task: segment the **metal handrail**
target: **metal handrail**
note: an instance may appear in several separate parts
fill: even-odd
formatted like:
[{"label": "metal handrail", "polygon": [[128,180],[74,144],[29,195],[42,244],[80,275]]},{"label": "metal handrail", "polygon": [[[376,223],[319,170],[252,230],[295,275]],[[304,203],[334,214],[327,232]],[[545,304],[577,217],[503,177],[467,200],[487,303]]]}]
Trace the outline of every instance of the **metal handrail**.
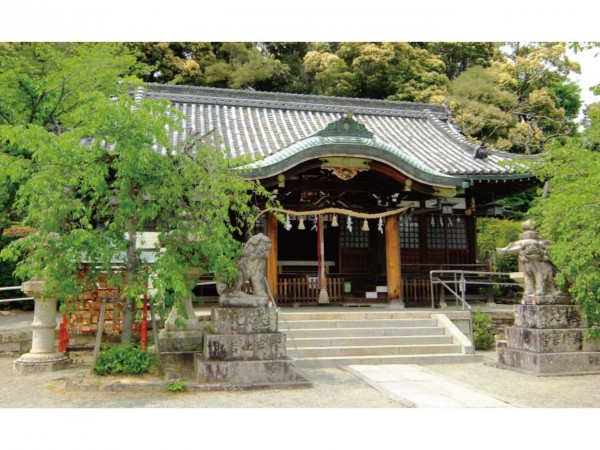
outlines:
[{"label": "metal handrail", "polygon": [[[473,308],[466,302],[465,295],[465,288],[464,277],[460,281],[459,290],[461,291],[461,295],[457,294],[452,288],[442,280],[436,276],[435,278],[430,274],[431,289],[431,293],[432,309],[436,308],[435,307],[435,300],[433,284],[441,284],[451,293],[452,293],[456,300],[462,302],[463,311],[466,307],[469,311]],[[456,280],[455,283],[456,286]]]},{"label": "metal handrail", "polygon": [[[19,298],[0,299],[0,303],[8,303],[13,302],[30,300],[34,300],[34,298],[32,297],[21,297]],[[0,291],[21,290],[21,286],[19,285],[20,286],[0,287]]]},{"label": "metal handrail", "polygon": [[274,297],[270,288],[268,281],[266,277],[263,277],[263,280],[267,289],[267,291],[272,307],[277,308],[277,305],[275,301]]},{"label": "metal handrail", "polygon": [[[466,302],[466,288],[467,284],[478,285],[509,285],[518,286],[518,283],[510,282],[502,282],[483,280],[479,280],[472,278],[467,279],[464,275],[489,276],[509,276],[511,273],[503,272],[479,271],[451,270],[431,270],[430,274],[431,298],[433,310],[435,306],[434,284],[440,284],[451,293],[452,293],[456,300],[461,302],[465,310],[465,305],[469,311],[473,308]],[[439,277],[445,275],[452,275],[453,279],[443,279]],[[454,290],[447,284],[448,283],[454,284]],[[460,296],[456,291],[460,290]],[[456,279],[459,274],[460,278]]]}]

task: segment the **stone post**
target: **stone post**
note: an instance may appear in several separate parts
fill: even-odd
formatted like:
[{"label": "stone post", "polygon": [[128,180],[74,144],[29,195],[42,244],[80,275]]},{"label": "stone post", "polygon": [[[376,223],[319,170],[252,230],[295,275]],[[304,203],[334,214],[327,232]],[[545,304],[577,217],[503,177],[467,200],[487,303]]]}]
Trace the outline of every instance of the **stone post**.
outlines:
[{"label": "stone post", "polygon": [[185,272],[186,285],[190,286],[190,290],[188,296],[183,301],[183,308],[185,311],[185,315],[174,305],[165,322],[165,328],[159,334],[160,351],[165,352],[173,352],[200,351],[202,347],[202,324],[196,317],[192,302],[194,282],[202,272],[196,267],[189,267]]},{"label": "stone post", "polygon": [[44,280],[31,280],[22,284],[21,289],[27,296],[34,298],[34,319],[32,325],[33,330],[32,337],[32,347],[29,353],[24,354],[14,362],[14,370],[21,373],[33,372],[52,371],[63,369],[71,362],[65,355],[57,351],[55,336],[57,301],[55,298],[49,298],[44,295]]}]

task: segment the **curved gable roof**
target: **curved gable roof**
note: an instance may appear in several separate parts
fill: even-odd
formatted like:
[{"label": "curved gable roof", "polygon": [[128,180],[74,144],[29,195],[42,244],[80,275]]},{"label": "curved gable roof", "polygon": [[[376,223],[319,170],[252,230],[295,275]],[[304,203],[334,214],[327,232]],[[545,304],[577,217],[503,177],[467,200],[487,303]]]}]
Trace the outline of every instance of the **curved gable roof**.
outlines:
[{"label": "curved gable roof", "polygon": [[[385,150],[389,151],[389,158],[401,157],[396,163],[413,165],[420,174],[428,173],[440,182],[447,182],[451,179],[502,179],[523,177],[505,163],[527,157],[488,149],[486,158],[475,158],[478,145],[467,141],[449,120],[448,112],[443,105],[433,104],[291,94],[270,93],[201,87],[149,84],[144,95],[150,98],[167,98],[184,116],[183,135],[173,132],[172,143],[177,144],[191,131],[203,134],[213,131],[223,139],[219,144],[233,156],[249,155],[263,160],[254,165],[255,169],[273,164],[280,165],[283,160],[316,143],[315,136],[329,125],[344,117],[351,111],[354,119],[373,135],[372,142],[363,143],[362,149],[367,152],[370,145],[382,159],[386,160]],[[337,141],[339,151],[345,143],[343,139]]]}]

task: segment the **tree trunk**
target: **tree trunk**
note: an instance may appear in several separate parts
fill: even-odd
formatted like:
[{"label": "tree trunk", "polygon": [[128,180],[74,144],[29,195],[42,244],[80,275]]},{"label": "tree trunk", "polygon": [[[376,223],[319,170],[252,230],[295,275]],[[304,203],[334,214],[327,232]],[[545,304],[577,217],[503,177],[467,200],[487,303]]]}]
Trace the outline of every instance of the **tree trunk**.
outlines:
[{"label": "tree trunk", "polygon": [[[130,288],[134,285],[138,263],[136,252],[136,241],[137,221],[136,217],[132,217],[129,224],[129,232],[127,246],[125,284],[126,288]],[[130,343],[132,341],[136,299],[128,295],[125,300],[125,304],[123,311],[122,344]]]}]

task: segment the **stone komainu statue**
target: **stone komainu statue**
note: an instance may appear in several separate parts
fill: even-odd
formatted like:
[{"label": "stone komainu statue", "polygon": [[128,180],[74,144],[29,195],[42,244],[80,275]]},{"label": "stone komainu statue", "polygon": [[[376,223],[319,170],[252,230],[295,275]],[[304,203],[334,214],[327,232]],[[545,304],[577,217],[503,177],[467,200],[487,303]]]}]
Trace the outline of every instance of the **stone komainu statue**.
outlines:
[{"label": "stone komainu statue", "polygon": [[[264,235],[259,233],[248,240],[244,247],[243,255],[237,262],[239,274],[237,279],[230,287],[221,282],[217,282],[217,290],[220,296],[219,301],[220,306],[252,306],[259,307],[267,305],[267,293],[265,289],[265,273],[266,261],[270,252],[271,246],[271,242],[269,238]],[[245,285],[248,280],[251,284],[253,294],[249,294],[243,291]]]},{"label": "stone komainu statue", "polygon": [[[509,254],[518,254],[519,269],[523,274],[525,285],[524,299],[527,303],[530,296],[543,297],[555,297],[559,295],[554,279],[555,269],[549,259],[547,248],[550,241],[538,239],[537,234],[533,229],[533,225],[529,220],[521,224],[524,231],[520,236],[520,240],[511,243],[506,247],[497,249],[500,255]],[[553,303],[551,300],[546,303]]]},{"label": "stone komainu statue", "polygon": [[529,240],[525,240],[519,253],[519,263],[524,275],[526,295],[536,295],[540,296],[547,295],[553,295],[557,291],[554,279],[554,268],[549,259],[547,249],[548,241]]}]

